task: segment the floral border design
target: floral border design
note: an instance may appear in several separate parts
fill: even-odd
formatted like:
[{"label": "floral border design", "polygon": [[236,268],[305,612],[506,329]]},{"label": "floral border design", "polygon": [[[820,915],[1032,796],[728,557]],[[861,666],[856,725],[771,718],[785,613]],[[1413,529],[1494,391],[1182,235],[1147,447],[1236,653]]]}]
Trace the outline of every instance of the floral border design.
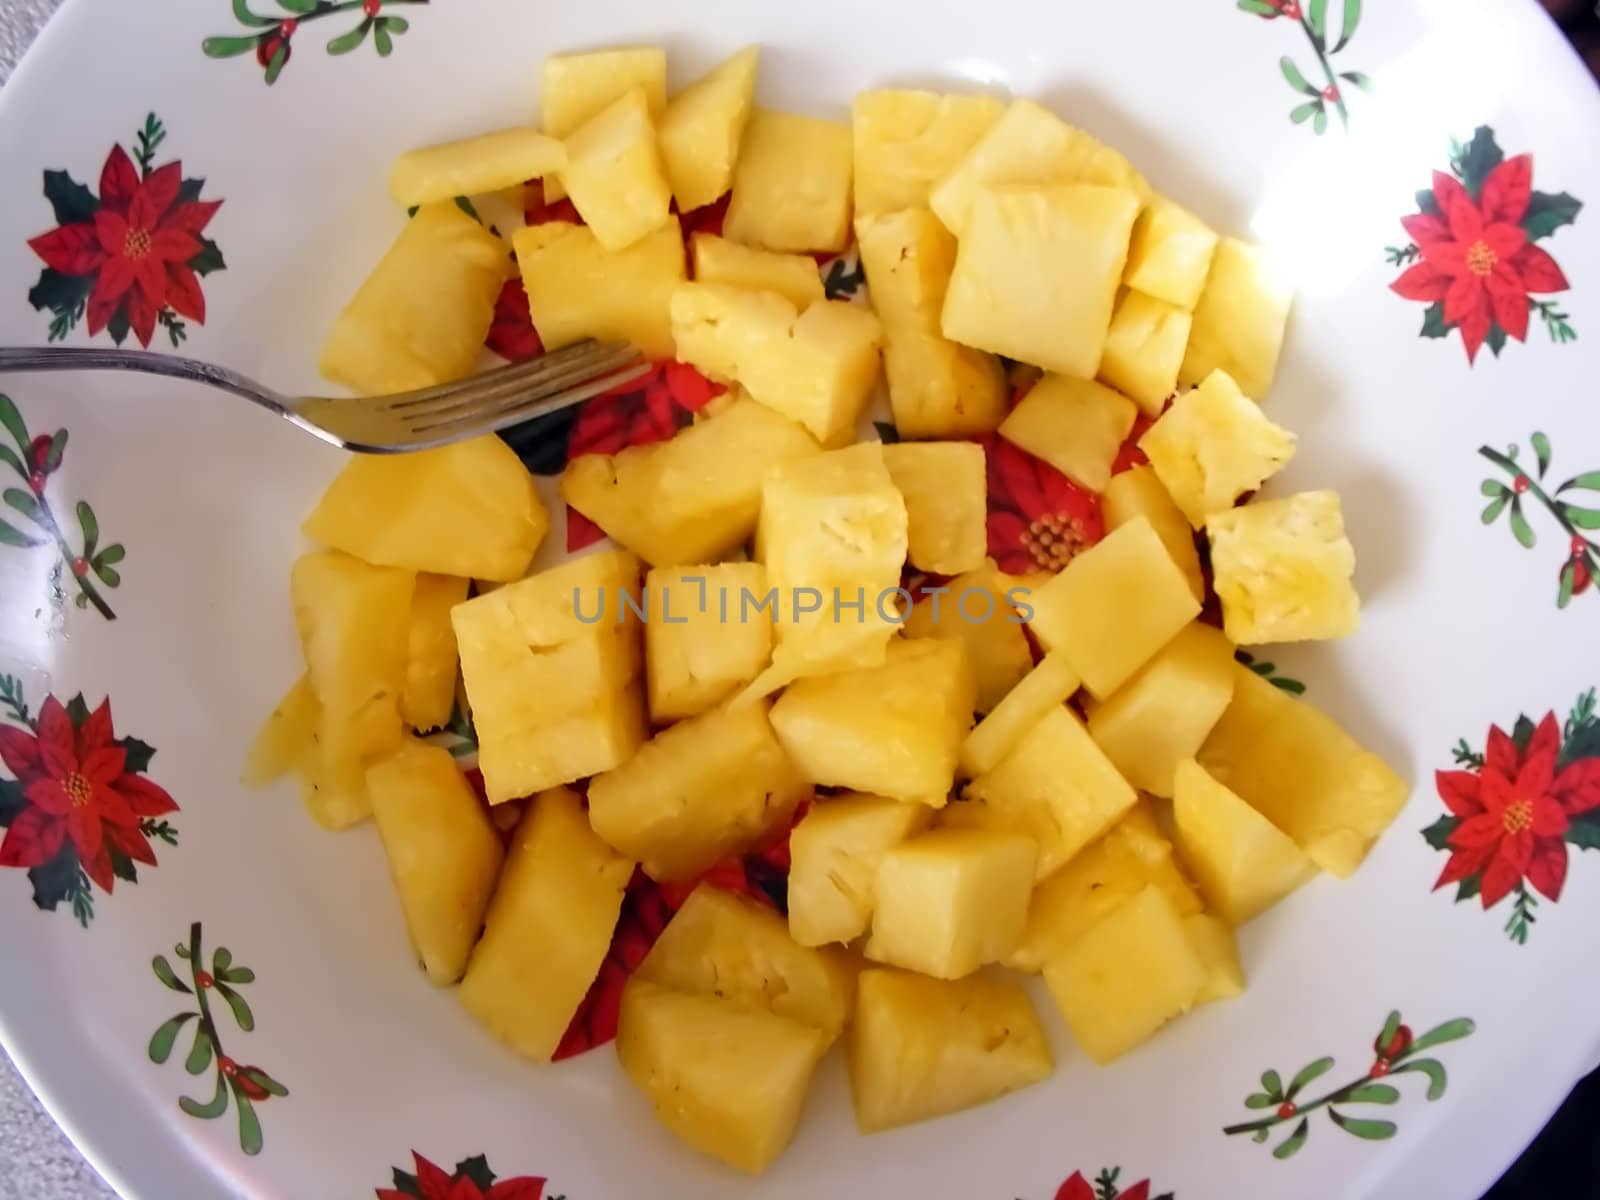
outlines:
[{"label": "floral border design", "polygon": [[1372,78],[1363,72],[1354,70],[1336,71],[1333,59],[1353,41],[1362,17],[1362,0],[1343,0],[1339,28],[1336,34],[1328,23],[1328,0],[1311,0],[1303,7],[1299,0],[1237,0],[1237,8],[1266,20],[1285,19],[1299,26],[1306,35],[1325,81],[1322,87],[1312,83],[1292,57],[1285,54],[1280,60],[1280,70],[1287,85],[1303,99],[1288,115],[1296,125],[1308,123],[1319,137],[1328,130],[1330,109],[1337,117],[1342,127],[1348,132],[1350,121],[1345,84],[1370,94],[1374,89]]},{"label": "floral border design", "polygon": [[394,50],[394,39],[410,31],[410,20],[385,11],[398,6],[427,5],[431,0],[275,0],[282,14],[257,14],[246,0],[232,0],[232,13],[239,24],[252,32],[206,37],[200,46],[207,57],[222,59],[252,55],[262,70],[265,84],[274,85],[292,56],[294,36],[305,24],[359,10],[359,23],[328,41],[325,52],[334,57],[349,54],[370,39],[378,56],[386,59]]},{"label": "floral border design", "polygon": [[413,1149],[412,1154],[414,1171],[408,1172],[398,1167],[392,1168],[393,1186],[374,1189],[378,1200],[567,1200],[563,1195],[545,1195],[546,1178],[533,1176],[498,1178],[489,1166],[485,1155],[480,1154],[458,1161],[452,1171],[447,1171]]},{"label": "floral border design", "polygon": [[1076,1171],[1061,1184],[1054,1196],[1054,1200],[1175,1200],[1174,1193],[1166,1192],[1152,1197],[1150,1179],[1145,1179],[1121,1187],[1119,1183],[1122,1172],[1120,1165],[1101,1169],[1092,1181],[1084,1176],[1081,1171]]},{"label": "floral border design", "polygon": [[1600,567],[1600,542],[1585,531],[1600,530],[1600,507],[1585,507],[1567,497],[1572,492],[1600,492],[1600,469],[1584,472],[1549,490],[1543,485],[1552,462],[1552,445],[1543,432],[1534,432],[1529,440],[1535,457],[1534,476],[1518,462],[1519,447],[1513,444],[1503,453],[1489,446],[1480,447],[1479,454],[1506,473],[1511,482],[1496,478],[1485,479],[1479,489],[1490,501],[1481,514],[1484,525],[1492,525],[1505,512],[1514,539],[1526,549],[1534,549],[1538,539],[1524,512],[1524,498],[1530,498],[1544,507],[1570,541],[1557,578],[1557,608],[1566,609],[1574,596],[1588,592]]}]

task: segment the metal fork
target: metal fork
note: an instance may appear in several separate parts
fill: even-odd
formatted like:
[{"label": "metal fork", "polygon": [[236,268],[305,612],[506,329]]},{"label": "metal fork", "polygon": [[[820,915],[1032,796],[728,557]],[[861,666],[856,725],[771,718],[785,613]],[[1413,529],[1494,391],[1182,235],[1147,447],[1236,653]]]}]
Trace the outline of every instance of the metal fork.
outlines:
[{"label": "metal fork", "polygon": [[249,400],[327,442],[354,452],[386,454],[434,448],[495,431],[574,405],[645,375],[650,365],[629,345],[584,341],[539,357],[450,383],[402,393],[341,399],[285,396],[240,373],[210,363],[162,353],[94,348],[0,348],[0,372],[103,370],[129,370],[209,385]]}]

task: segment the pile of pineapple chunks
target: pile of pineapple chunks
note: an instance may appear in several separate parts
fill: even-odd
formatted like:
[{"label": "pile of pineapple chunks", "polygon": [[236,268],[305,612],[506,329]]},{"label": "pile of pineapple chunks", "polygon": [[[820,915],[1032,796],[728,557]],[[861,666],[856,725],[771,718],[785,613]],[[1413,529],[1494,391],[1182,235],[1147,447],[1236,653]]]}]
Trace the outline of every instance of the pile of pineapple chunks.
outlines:
[{"label": "pile of pineapple chunks", "polygon": [[[407,154],[393,167],[394,198],[420,209],[331,331],[322,369],[363,392],[438,383],[471,371],[501,285],[518,270],[545,345],[611,337],[693,365],[728,391],[671,440],[572,460],[559,491],[616,545],[527,577],[550,522],[545,502],[517,457],[497,439],[346,465],[304,526],[317,548],[295,562],[290,585],[306,670],[259,736],[245,773],[255,783],[295,770],[314,818],[338,830],[374,815],[424,971],[518,1053],[548,1063],[602,964],[633,872],[677,884],[790,836],[787,916],[703,884],[693,891],[623,991],[616,1045],[621,1064],[679,1138],[735,1167],[759,1173],[791,1142],[818,1059],[844,1038],[860,1128],[875,1132],[986,1102],[1047,1077],[1054,1058],[1027,987],[995,966],[1037,975],[1088,1057],[1109,1064],[1187,1010],[1245,989],[1234,931],[1324,870],[1346,878],[1400,809],[1407,785],[1327,717],[1236,662],[1235,646],[1345,636],[1358,624],[1352,553],[1331,491],[1239,504],[1289,461],[1295,440],[1263,414],[1291,302],[1257,248],[1218,234],[1149,184],[1121,154],[1029,100],[882,90],[857,97],[849,124],[754,107],[758,51],[745,50],[670,99],[659,49],[557,56],[545,64],[543,124]],[[984,435],[996,432],[1101,496],[1109,534],[1053,576],[1009,579],[986,556]],[[520,188],[532,178],[583,216],[511,230],[511,247],[450,200]],[[446,750],[421,739],[450,715],[460,679],[475,722],[486,807]],[[825,299],[814,256],[844,250],[855,236],[871,305]],[[901,443],[857,439],[882,374]],[[679,217],[730,194],[723,233],[683,239]],[[1000,355],[1039,368],[1043,378],[1013,407]],[[1147,464],[1112,475],[1113,460],[1142,412]],[[886,608],[907,569],[951,589]],[[1205,623],[1204,534],[1223,627]]]}]

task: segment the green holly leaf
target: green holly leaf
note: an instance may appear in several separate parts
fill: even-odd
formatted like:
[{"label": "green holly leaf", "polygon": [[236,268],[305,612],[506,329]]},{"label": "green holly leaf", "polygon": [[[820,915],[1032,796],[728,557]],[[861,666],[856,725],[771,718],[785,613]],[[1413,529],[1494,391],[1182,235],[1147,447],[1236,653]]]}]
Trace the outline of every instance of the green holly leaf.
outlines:
[{"label": "green holly leaf", "polygon": [[1513,495],[1508,491],[1485,507],[1481,515],[1483,525],[1492,525],[1513,499]]},{"label": "green holly leaf", "polygon": [[1531,549],[1536,545],[1537,539],[1535,533],[1523,513],[1520,498],[1513,500],[1511,507],[1510,526],[1516,540],[1525,548]]},{"label": "green holly leaf", "polygon": [[1409,1072],[1423,1074],[1430,1080],[1425,1097],[1430,1101],[1436,1101],[1444,1096],[1447,1086],[1448,1078],[1444,1066],[1432,1057],[1408,1061],[1391,1069],[1391,1077]]},{"label": "green holly leaf", "polygon": [[1583,473],[1570,479],[1557,488],[1558,494],[1573,489],[1591,490],[1600,491],[1600,471],[1593,471]]},{"label": "green holly leaf", "polygon": [[225,1077],[218,1071],[216,1092],[211,1101],[203,1104],[187,1096],[180,1096],[178,1103],[181,1110],[190,1116],[202,1119],[216,1119],[226,1111],[228,1104],[228,1092]]},{"label": "green holly leaf", "polygon": [[1279,1102],[1274,1100],[1272,1096],[1262,1092],[1258,1092],[1248,1095],[1244,1102],[1246,1107],[1252,1109],[1264,1109],[1276,1106]]},{"label": "green holly leaf", "polygon": [[1582,508],[1570,505],[1562,504],[1561,509],[1564,516],[1576,527],[1587,530],[1595,530],[1600,529],[1600,510]]},{"label": "green holly leaf", "polygon": [[251,1156],[257,1155],[261,1152],[264,1142],[260,1121],[251,1099],[244,1093],[236,1078],[228,1081],[234,1097],[236,1105],[240,1148],[245,1154]]},{"label": "green holly leaf", "polygon": [[254,52],[261,41],[257,34],[247,36],[215,36],[203,38],[201,45],[202,51],[206,56],[218,59],[225,59],[240,56]]},{"label": "green holly leaf", "polygon": [[1463,185],[1473,200],[1477,201],[1483,184],[1491,171],[1503,161],[1504,154],[1495,139],[1492,129],[1487,126],[1480,126],[1475,132],[1473,139],[1462,151],[1457,163]]},{"label": "green holly leaf", "polygon": [[134,774],[147,772],[156,749],[138,738],[129,736],[118,739],[116,744],[125,751],[125,762],[124,769],[127,773]]},{"label": "green holly leaf", "polygon": [[457,1178],[464,1177],[471,1179],[477,1186],[480,1191],[487,1193],[493,1186],[496,1176],[487,1163],[486,1155],[480,1154],[460,1161],[456,1164],[454,1173]]},{"label": "green holly leaf", "polygon": [[1519,753],[1524,755],[1536,729],[1534,722],[1525,715],[1520,715],[1514,725],[1512,732],[1512,739]]},{"label": "green holly leaf", "polygon": [[232,8],[235,18],[242,24],[258,28],[271,26],[275,24],[274,20],[258,16],[249,9],[248,0],[232,0]]},{"label": "green holly leaf", "polygon": [[261,1069],[256,1067],[241,1068],[241,1074],[267,1091],[272,1095],[283,1097],[289,1095],[289,1091],[285,1086]]},{"label": "green holly leaf", "polygon": [[289,53],[288,41],[284,41],[278,45],[267,65],[264,75],[264,82],[269,86],[276,82],[282,71],[287,61]]},{"label": "green holly leaf", "polygon": [[1500,327],[1498,323],[1492,323],[1485,339],[1485,343],[1497,359],[1507,343],[1508,337],[1504,329]]},{"label": "green holly leaf", "polygon": [[1569,606],[1574,594],[1576,586],[1576,564],[1569,560],[1563,567],[1560,573],[1558,585],[1558,608],[1563,610]]},{"label": "green holly leaf", "polygon": [[171,990],[186,994],[192,994],[190,987],[179,979],[165,957],[158,954],[152,961],[152,969],[160,981]]},{"label": "green holly leaf", "polygon": [[1551,443],[1545,433],[1536,431],[1532,435],[1530,441],[1535,452],[1538,465],[1539,478],[1543,479],[1548,470],[1552,455]]},{"label": "green holly leaf", "polygon": [[24,533],[5,521],[0,520],[0,544],[21,548],[29,548],[44,545],[50,540],[46,537],[29,535]]},{"label": "green holly leaf", "polygon": [[1325,133],[1329,126],[1329,121],[1326,109],[1325,107],[1319,107],[1313,118],[1312,125],[1313,131],[1319,136]]},{"label": "green holly leaf", "polygon": [[1309,101],[1294,108],[1289,115],[1292,122],[1296,124],[1303,124],[1323,108],[1322,100]]},{"label": "green holly leaf", "polygon": [[1460,881],[1455,899],[1457,904],[1469,901],[1476,898],[1480,894],[1482,879],[1481,874],[1475,874]]},{"label": "green holly leaf", "polygon": [[1500,481],[1493,479],[1485,479],[1480,485],[1480,492],[1486,497],[1497,498],[1507,495],[1512,490]]},{"label": "green holly leaf", "polygon": [[1468,1018],[1458,1018],[1447,1021],[1417,1037],[1407,1051],[1405,1057],[1409,1058],[1425,1049],[1438,1045],[1466,1038],[1475,1032],[1475,1022]]},{"label": "green holly leaf", "polygon": [[1600,821],[1579,819],[1571,821],[1563,839],[1569,844],[1577,847],[1581,850],[1600,850]]},{"label": "green holly leaf", "polygon": [[1319,52],[1326,49],[1326,16],[1327,0],[1310,0],[1307,11],[1307,25],[1318,48]]},{"label": "green holly leaf", "polygon": [[1553,194],[1533,191],[1521,225],[1530,240],[1538,240],[1551,236],[1557,229],[1573,223],[1583,206],[1581,202],[1567,193]]},{"label": "green holly leaf", "polygon": [[1370,76],[1363,72],[1355,71],[1341,72],[1339,77],[1365,93],[1372,94],[1376,91],[1375,85]]},{"label": "green holly leaf", "polygon": [[97,199],[88,187],[75,181],[66,171],[44,170],[43,175],[43,189],[45,197],[50,202],[58,226],[92,221],[100,206]]},{"label": "green holly leaf", "polygon": [[1431,189],[1422,189],[1415,194],[1415,200],[1421,213],[1437,216],[1442,215],[1441,211]]},{"label": "green holly leaf", "polygon": [[1243,11],[1264,17],[1274,17],[1279,14],[1276,8],[1263,0],[1237,0],[1237,7]]},{"label": "green holly leaf", "polygon": [[365,39],[372,23],[369,18],[348,32],[333,38],[327,45],[327,52],[332,55],[341,55],[349,53],[359,47]]},{"label": "green holly leaf", "polygon": [[126,340],[131,330],[131,323],[124,304],[116,310],[108,322],[106,330],[116,345],[121,346]]},{"label": "green holly leaf", "polygon": [[0,393],[0,422],[13,439],[24,456],[28,454],[31,443],[31,438],[19,409],[8,396]]},{"label": "green holly leaf", "polygon": [[226,264],[220,249],[214,241],[200,236],[201,251],[188,261],[189,267],[202,277],[214,272],[226,269]]},{"label": "green holly leaf", "polygon": [[1346,0],[1340,39],[1329,53],[1337,53],[1341,50],[1350,42],[1357,30],[1362,16],[1362,0]]},{"label": "green holly leaf", "polygon": [[301,15],[311,12],[318,6],[319,0],[277,0],[279,7],[295,15]]},{"label": "green holly leaf", "polygon": [[152,1062],[158,1065],[163,1064],[170,1058],[178,1034],[187,1022],[196,1018],[197,1013],[187,1012],[176,1015],[160,1026],[151,1037],[148,1047],[148,1056]]},{"label": "green holly leaf", "polygon": [[1430,306],[1425,313],[1420,335],[1425,338],[1446,338],[1453,327],[1445,323],[1443,302],[1439,301]]},{"label": "green holly leaf", "polygon": [[1260,1077],[1262,1089],[1276,1101],[1281,1102],[1283,1095],[1283,1085],[1280,1075],[1274,1070],[1267,1070]]},{"label": "green holly leaf", "polygon": [[1386,1140],[1395,1136],[1397,1129],[1396,1123],[1385,1120],[1366,1120],[1347,1117],[1330,1107],[1327,1112],[1334,1123],[1356,1137],[1366,1140]]},{"label": "green holly leaf", "polygon": [[373,30],[373,40],[375,49],[380,57],[387,57],[393,52],[393,42],[385,21],[380,20],[375,23]]},{"label": "green holly leaf", "polygon": [[80,728],[90,715],[90,710],[81,692],[69,699],[64,707],[69,720],[75,729]]},{"label": "green holly leaf", "polygon": [[1360,1085],[1346,1094],[1346,1100],[1350,1102],[1371,1103],[1383,1105],[1396,1104],[1400,1098],[1400,1092],[1393,1086],[1380,1083],[1368,1083]]},{"label": "green holly leaf", "polygon": [[231,988],[219,982],[215,989],[223,998],[229,1006],[240,1029],[245,1032],[253,1031],[255,1024],[252,1011],[244,998]]},{"label": "green holly leaf", "polygon": [[1280,60],[1280,69],[1285,79],[1292,88],[1308,96],[1315,97],[1320,95],[1320,91],[1309,82],[1290,56],[1283,56]]},{"label": "green holly leaf", "polygon": [[212,1039],[203,1025],[196,1028],[190,1052],[185,1063],[186,1070],[192,1075],[198,1075],[204,1072],[212,1063],[214,1049]]},{"label": "green holly leaf", "polygon": [[1286,1160],[1298,1152],[1306,1142],[1309,1131],[1309,1118],[1303,1118],[1289,1138],[1288,1138],[1273,1150],[1273,1157],[1278,1160]]},{"label": "green holly leaf", "polygon": [[1307,1065],[1293,1077],[1285,1094],[1286,1100],[1292,1100],[1309,1084],[1332,1068],[1335,1060],[1331,1057],[1323,1057]]},{"label": "green holly leaf", "polygon": [[1461,824],[1461,818],[1451,815],[1444,815],[1421,831],[1421,835],[1430,847],[1438,851],[1450,850],[1449,837]]}]

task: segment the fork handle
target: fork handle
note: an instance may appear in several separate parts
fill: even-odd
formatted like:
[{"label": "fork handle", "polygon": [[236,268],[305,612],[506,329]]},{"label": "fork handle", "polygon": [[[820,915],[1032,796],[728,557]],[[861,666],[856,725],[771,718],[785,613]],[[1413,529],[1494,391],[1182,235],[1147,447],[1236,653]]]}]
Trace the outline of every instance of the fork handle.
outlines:
[{"label": "fork handle", "polygon": [[289,407],[282,396],[251,378],[218,365],[186,357],[156,352],[85,347],[0,347],[0,373],[96,370],[127,370],[193,382],[219,388],[252,401],[276,413],[286,413]]}]

